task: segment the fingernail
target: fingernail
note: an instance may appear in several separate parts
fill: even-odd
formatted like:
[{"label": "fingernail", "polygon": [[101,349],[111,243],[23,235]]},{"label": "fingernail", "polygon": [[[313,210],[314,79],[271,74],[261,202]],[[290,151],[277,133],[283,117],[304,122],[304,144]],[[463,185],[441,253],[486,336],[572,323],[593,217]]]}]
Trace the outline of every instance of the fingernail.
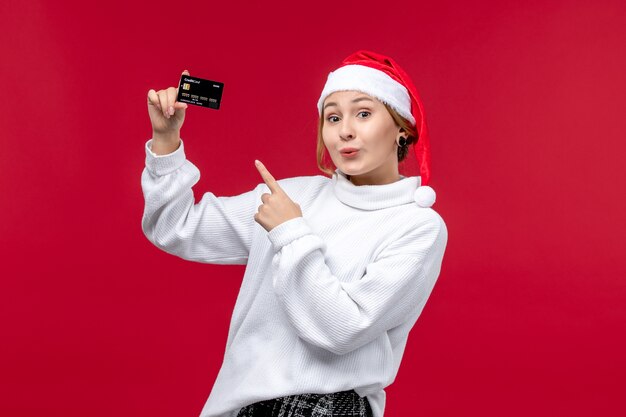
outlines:
[{"label": "fingernail", "polygon": [[174,115],[175,112],[173,107],[171,105],[168,109],[168,111],[170,115]]}]

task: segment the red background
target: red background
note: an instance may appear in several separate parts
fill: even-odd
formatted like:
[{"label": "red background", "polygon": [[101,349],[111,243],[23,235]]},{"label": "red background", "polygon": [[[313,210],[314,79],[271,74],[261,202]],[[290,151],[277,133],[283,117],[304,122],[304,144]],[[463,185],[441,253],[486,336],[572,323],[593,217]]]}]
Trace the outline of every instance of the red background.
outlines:
[{"label": "red background", "polygon": [[0,196],[0,332],[0,416],[197,416],[209,393],[221,362],[230,317],[244,267],[207,265],[180,260],[157,249],[141,233],[143,199],[140,183],[150,126],[146,105],[147,91],[175,85],[182,71],[226,83],[220,111],[190,107],[182,131],[188,156],[203,172],[194,193],[239,194],[261,182],[252,160],[261,159],[277,178],[318,174],[315,163],[316,102],[327,75],[348,54],[362,47],[393,56],[411,75],[423,98],[430,128],[433,156],[431,184],[438,194],[435,207],[448,224],[449,241],[439,282],[413,331],[396,381],[388,389],[387,416],[626,416],[626,342],[625,179],[626,7],[622,1],[573,1],[391,2],[368,1],[219,4],[204,2],[55,2],[3,0],[1,7]]}]

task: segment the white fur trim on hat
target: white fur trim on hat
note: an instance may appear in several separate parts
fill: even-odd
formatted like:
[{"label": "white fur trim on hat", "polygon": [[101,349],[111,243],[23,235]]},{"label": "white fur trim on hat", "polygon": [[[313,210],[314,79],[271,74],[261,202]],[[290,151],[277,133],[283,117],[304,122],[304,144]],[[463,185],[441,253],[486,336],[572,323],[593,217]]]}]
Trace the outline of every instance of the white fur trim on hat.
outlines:
[{"label": "white fur trim on hat", "polygon": [[328,78],[318,101],[318,111],[321,116],[324,102],[327,96],[337,91],[344,91],[353,90],[362,92],[371,96],[387,104],[393,108],[402,116],[408,120],[411,124],[415,125],[415,120],[411,112],[411,100],[408,91],[405,86],[398,82],[382,71],[369,67],[361,65],[345,65],[328,74]]},{"label": "white fur trim on hat", "polygon": [[427,208],[432,206],[436,199],[436,194],[434,190],[429,186],[419,186],[416,190],[414,194],[414,198],[417,204],[421,207]]}]

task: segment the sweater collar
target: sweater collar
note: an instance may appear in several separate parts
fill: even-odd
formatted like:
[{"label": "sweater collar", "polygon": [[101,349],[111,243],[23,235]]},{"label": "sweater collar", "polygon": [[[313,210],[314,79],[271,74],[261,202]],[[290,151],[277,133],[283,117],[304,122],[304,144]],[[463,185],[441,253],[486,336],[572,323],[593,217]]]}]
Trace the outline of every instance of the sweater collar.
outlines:
[{"label": "sweater collar", "polygon": [[415,203],[415,191],[419,186],[421,181],[421,177],[407,177],[401,176],[401,179],[393,183],[381,185],[364,185],[358,186],[353,184],[342,171],[336,169],[332,179],[333,188],[336,196],[342,203],[352,207],[364,210],[376,210],[411,203]]}]

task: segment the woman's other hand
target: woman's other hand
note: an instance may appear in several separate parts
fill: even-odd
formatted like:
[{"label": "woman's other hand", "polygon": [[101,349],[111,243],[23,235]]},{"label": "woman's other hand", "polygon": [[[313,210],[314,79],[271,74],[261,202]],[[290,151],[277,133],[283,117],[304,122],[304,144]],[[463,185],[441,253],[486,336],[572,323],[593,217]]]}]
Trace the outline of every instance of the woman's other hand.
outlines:
[{"label": "woman's other hand", "polygon": [[259,161],[255,161],[255,165],[264,181],[271,191],[271,194],[267,193],[262,194],[261,199],[263,204],[259,206],[258,211],[254,217],[256,222],[262,226],[269,232],[275,227],[288,220],[298,217],[302,217],[302,212],[300,206],[291,200],[264,165]]}]

